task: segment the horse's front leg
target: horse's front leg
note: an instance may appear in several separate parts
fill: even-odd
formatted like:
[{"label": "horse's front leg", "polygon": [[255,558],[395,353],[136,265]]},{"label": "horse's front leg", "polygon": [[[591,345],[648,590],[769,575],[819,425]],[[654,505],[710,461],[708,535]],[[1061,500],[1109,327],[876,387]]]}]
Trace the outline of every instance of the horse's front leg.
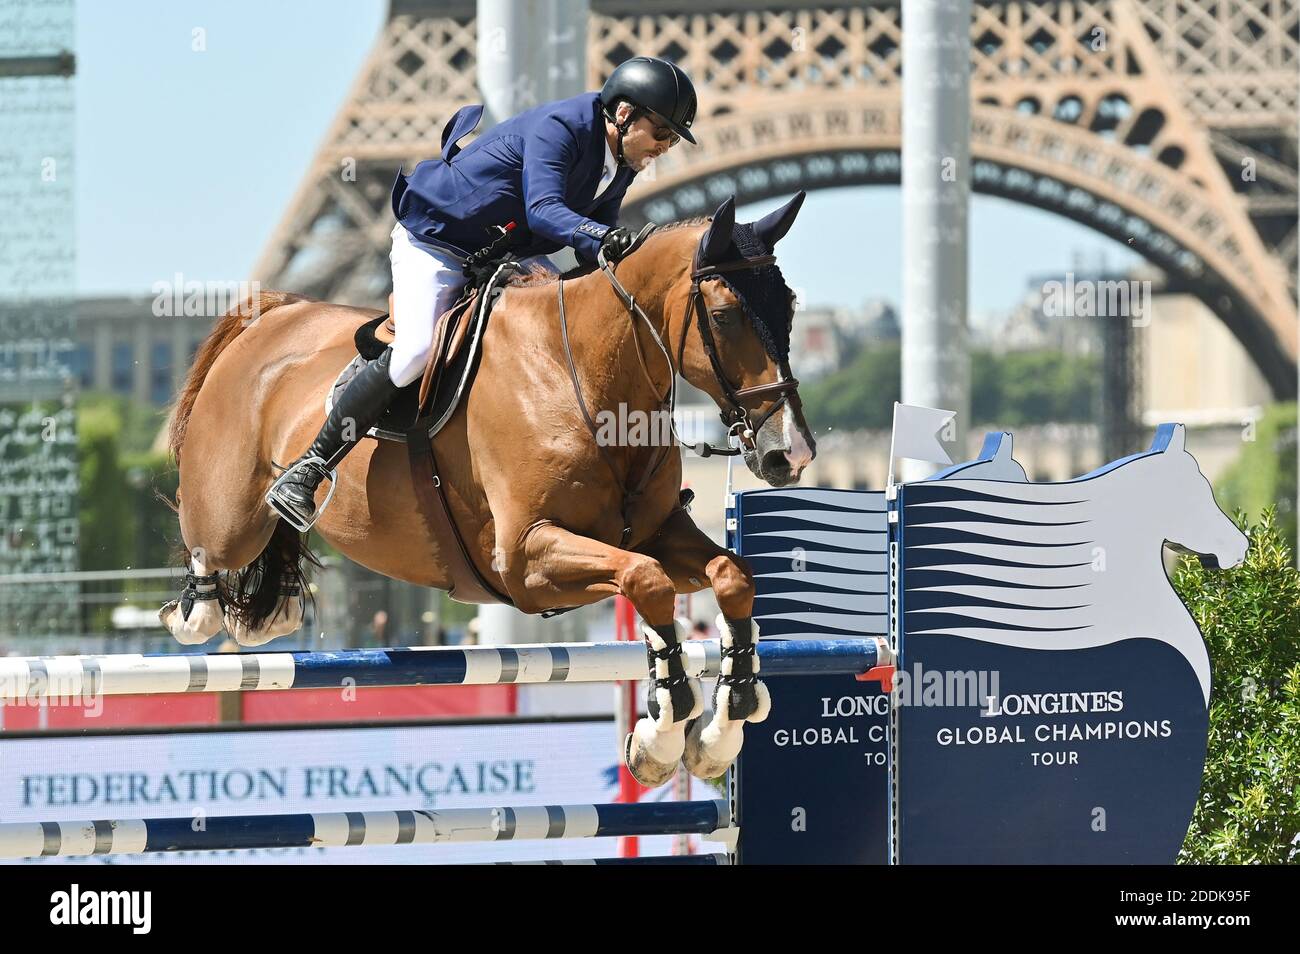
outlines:
[{"label": "horse's front leg", "polygon": [[756,651],[759,635],[752,613],[755,590],[753,577],[744,561],[709,538],[694,523],[685,509],[674,511],[657,534],[638,550],[656,559],[680,591],[691,592],[703,588],[705,578],[714,591],[721,612],[717,624],[721,640],[721,669],[713,699],[714,713],[709,717],[695,719],[688,728],[683,761],[690,773],[703,779],[720,777],[735,760],[743,744],[743,723],[764,721],[770,712],[770,697],[766,686],[758,680],[759,662]]},{"label": "horse's front leg", "polygon": [[674,619],[676,591],[672,580],[657,559],[642,553],[627,551],[578,535],[548,522],[530,528],[523,545],[523,565],[509,575],[524,586],[519,608],[535,613],[548,608],[592,603],[618,592],[626,596],[641,616],[647,645],[650,685],[647,694],[648,718],[641,718],[624,742],[624,759],[632,775],[644,786],[656,787],[671,778],[684,754],[687,722],[703,713],[703,697],[699,680],[688,677],[685,670],[682,643],[685,637]]}]

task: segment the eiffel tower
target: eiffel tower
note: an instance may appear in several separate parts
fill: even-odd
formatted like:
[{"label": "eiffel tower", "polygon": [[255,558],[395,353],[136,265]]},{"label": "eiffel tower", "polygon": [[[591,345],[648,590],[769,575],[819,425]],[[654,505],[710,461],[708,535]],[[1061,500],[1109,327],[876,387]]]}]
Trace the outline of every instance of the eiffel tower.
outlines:
[{"label": "eiffel tower", "polygon": [[[1169,289],[1194,293],[1222,320],[1250,353],[1279,399],[1296,393],[1297,133],[1297,58],[1300,0],[976,0],[971,25],[974,189],[1059,213],[1126,244],[1166,271]],[[898,0],[842,3],[699,0],[592,0],[587,26],[587,87],[597,89],[615,65],[633,54],[657,54],[682,64],[700,87],[699,148],[673,151],[629,195],[625,220],[664,222],[709,211],[729,193],[744,203],[803,188],[898,183],[901,141],[901,9]],[[398,166],[437,156],[442,123],[461,105],[477,101],[475,5],[467,0],[393,0],[385,28],[254,272],[265,285],[354,304],[382,304],[388,291],[389,190]]]}]

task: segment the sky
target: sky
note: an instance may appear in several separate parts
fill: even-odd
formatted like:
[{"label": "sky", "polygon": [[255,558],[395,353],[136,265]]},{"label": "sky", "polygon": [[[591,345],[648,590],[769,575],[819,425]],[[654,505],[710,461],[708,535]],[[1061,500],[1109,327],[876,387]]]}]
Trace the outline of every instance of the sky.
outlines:
[{"label": "sky", "polygon": [[[76,169],[78,282],[81,293],[142,293],[180,271],[188,281],[244,280],[300,186],[305,170],[364,63],[386,15],[385,0],[170,0],[78,3]],[[793,230],[777,250],[789,285],[803,290],[806,304],[854,307],[880,297],[897,304],[901,297],[901,199],[898,187],[859,187],[811,192]],[[1009,310],[1023,297],[1028,277],[1069,269],[1078,257],[1117,266],[1137,261],[1126,248],[1058,216],[999,199],[974,195],[971,212],[970,305],[972,316]],[[785,201],[778,199],[738,210],[740,220],[751,219]]]}]

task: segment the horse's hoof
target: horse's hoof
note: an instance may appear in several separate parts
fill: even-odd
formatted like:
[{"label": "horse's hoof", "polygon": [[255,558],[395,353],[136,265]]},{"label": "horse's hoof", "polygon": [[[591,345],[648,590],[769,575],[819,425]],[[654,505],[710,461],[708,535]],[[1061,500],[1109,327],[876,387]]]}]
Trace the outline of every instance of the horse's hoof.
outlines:
[{"label": "horse's hoof", "polygon": [[179,600],[172,600],[160,608],[158,616],[161,623],[180,644],[187,645],[198,645],[207,641],[221,631],[223,624],[222,609],[213,601],[198,601],[193,604],[188,620],[183,618]]},{"label": "horse's hoof", "polygon": [[274,637],[292,634],[302,627],[304,615],[303,599],[299,596],[289,596],[284,598],[275,615],[267,626],[274,631]]},{"label": "horse's hoof", "polygon": [[624,740],[624,761],[633,778],[640,784],[648,788],[657,788],[670,780],[677,770],[685,745],[684,726],[679,723],[675,732],[655,732],[654,723],[642,718]]},{"label": "horse's hoof", "polygon": [[711,713],[706,716],[693,720],[687,729],[682,763],[690,774],[700,779],[713,779],[724,775],[738,756],[743,745],[743,721],[721,721]]},{"label": "horse's hoof", "polygon": [[246,647],[255,647],[263,645],[277,638],[291,634],[300,628],[303,620],[303,607],[301,597],[290,597],[281,601],[275,615],[258,630],[251,630],[241,622],[233,618],[226,618],[226,629],[239,645]]}]

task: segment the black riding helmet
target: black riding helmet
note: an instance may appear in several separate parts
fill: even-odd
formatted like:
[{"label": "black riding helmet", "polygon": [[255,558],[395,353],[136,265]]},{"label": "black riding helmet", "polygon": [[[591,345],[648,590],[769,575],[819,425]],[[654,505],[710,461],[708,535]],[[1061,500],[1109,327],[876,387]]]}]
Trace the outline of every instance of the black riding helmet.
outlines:
[{"label": "black riding helmet", "polygon": [[[600,98],[605,115],[618,126],[619,138],[618,162],[622,164],[622,140],[627,126],[637,118],[639,111],[650,111],[665,122],[672,131],[688,142],[697,144],[689,128],[694,120],[697,108],[696,92],[688,75],[673,63],[656,57],[638,56],[625,61],[616,68],[602,87]],[[635,109],[626,123],[619,126],[614,116],[619,99],[627,99]]]}]

